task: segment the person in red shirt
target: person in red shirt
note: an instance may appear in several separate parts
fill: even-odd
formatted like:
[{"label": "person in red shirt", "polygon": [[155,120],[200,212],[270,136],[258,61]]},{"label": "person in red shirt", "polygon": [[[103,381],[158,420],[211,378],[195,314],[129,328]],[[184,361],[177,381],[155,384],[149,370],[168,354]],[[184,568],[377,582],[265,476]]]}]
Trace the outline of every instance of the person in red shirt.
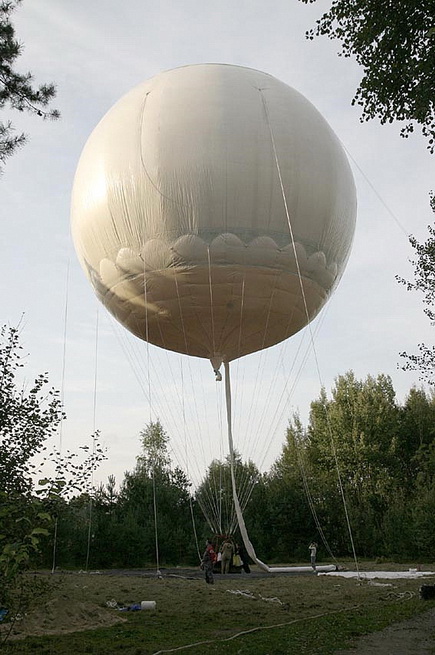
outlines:
[{"label": "person in red shirt", "polygon": [[206,543],[206,548],[204,552],[201,564],[201,568],[204,570],[206,583],[210,584],[214,584],[213,567],[215,562],[217,558],[212,542],[208,539]]}]

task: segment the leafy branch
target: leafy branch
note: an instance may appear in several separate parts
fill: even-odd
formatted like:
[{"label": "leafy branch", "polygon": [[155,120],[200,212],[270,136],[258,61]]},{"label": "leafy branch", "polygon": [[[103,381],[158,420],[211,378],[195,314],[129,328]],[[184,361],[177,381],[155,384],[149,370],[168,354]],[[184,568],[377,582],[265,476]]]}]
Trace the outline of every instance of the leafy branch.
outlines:
[{"label": "leafy branch", "polygon": [[[399,134],[406,139],[414,130],[416,124],[420,126],[430,152],[435,153],[435,14],[432,0],[378,0],[334,0],[330,8],[316,23],[316,27],[306,32],[306,37],[311,40],[321,35],[341,41],[339,56],[352,57],[363,67],[363,76],[351,104],[362,107],[361,123],[377,117],[383,125],[395,121],[406,121]],[[306,4],[316,0],[300,0]]]}]

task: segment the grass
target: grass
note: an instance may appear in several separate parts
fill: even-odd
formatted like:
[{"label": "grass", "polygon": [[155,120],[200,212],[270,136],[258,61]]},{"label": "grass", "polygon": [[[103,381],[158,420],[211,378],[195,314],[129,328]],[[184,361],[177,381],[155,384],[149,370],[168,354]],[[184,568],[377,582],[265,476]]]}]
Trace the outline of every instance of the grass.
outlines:
[{"label": "grass", "polygon": [[[33,653],[44,655],[106,655],[111,654],[148,655],[199,643],[195,646],[176,651],[193,655],[209,653],[267,655],[328,655],[346,646],[357,636],[379,630],[394,622],[402,620],[435,606],[434,602],[420,601],[418,592],[422,580],[394,580],[394,587],[377,586],[355,580],[321,576],[283,576],[260,578],[241,576],[236,579],[216,576],[216,584],[208,587],[202,579],[163,578],[75,574],[53,577],[53,595],[45,606],[38,608],[17,625],[22,634],[26,632],[65,631],[61,634],[30,635],[23,639],[9,641],[0,651],[13,655]],[[156,600],[156,611],[121,612],[107,608],[106,602],[114,598],[121,606],[144,600]],[[254,596],[241,595],[241,590]]]}]

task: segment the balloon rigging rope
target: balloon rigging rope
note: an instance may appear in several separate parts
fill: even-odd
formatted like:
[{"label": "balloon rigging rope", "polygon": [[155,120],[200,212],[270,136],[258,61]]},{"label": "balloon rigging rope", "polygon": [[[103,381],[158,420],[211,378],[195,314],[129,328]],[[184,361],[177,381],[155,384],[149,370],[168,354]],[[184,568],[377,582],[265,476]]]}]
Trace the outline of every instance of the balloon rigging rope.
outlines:
[{"label": "balloon rigging rope", "polygon": [[[290,390],[288,389],[289,385],[289,381],[292,376],[293,370],[296,366],[296,362],[303,344],[303,340],[301,340],[290,371],[288,373],[284,370],[283,355],[281,351],[280,358],[280,364],[283,369],[284,381],[284,387],[282,392],[275,412],[273,421],[269,427],[269,436],[264,442],[264,450],[259,462],[259,470],[263,468],[265,458],[267,454],[273,439],[281,424],[285,413],[290,403],[291,396],[301,375],[302,370],[305,365],[310,349],[309,344],[307,347]],[[253,478],[243,490],[239,490],[239,496],[244,499],[241,502],[242,508],[246,507],[253,490],[255,483],[259,479],[259,475]],[[274,384],[275,376],[270,385],[270,391],[274,391],[277,385]],[[267,399],[265,405],[270,405]]]},{"label": "balloon rigging rope", "polygon": [[[198,500],[209,524],[212,523],[211,527],[215,532],[217,527],[221,525],[221,510],[219,502],[220,495],[213,491],[210,480],[210,484],[207,484],[208,489],[204,489],[206,493],[206,500],[200,495],[198,495]],[[177,278],[175,275],[177,297],[182,325],[182,329],[184,337],[186,351],[187,353],[187,338],[178,284]],[[209,272],[209,283],[212,317],[213,339],[214,344],[213,300],[211,277],[210,254],[208,250]],[[196,394],[192,394],[194,399],[196,405]],[[212,514],[214,518],[214,523],[209,515]],[[202,440],[200,440],[201,446],[202,444]],[[193,452],[196,450],[193,447]]]},{"label": "balloon rigging rope", "polygon": [[[255,481],[255,475],[250,481],[250,476],[240,467],[237,471],[239,478],[237,484],[239,491],[239,499],[241,507],[244,510],[251,495]],[[239,333],[238,352],[241,353],[241,342],[245,293],[245,274],[242,281],[241,296],[240,323]],[[228,532],[233,533],[238,521],[234,504],[233,503],[231,513],[228,508],[227,514],[229,518],[229,525]],[[254,391],[251,395],[251,407],[248,413],[249,417],[253,416],[254,401],[258,396],[257,390],[260,371],[260,367],[257,367]],[[263,348],[267,332],[267,327],[270,315],[271,307],[270,301],[263,339]],[[252,432],[248,427],[246,434]],[[260,362],[263,358],[263,354],[261,351]],[[277,279],[275,277],[275,286]]]},{"label": "balloon rigging rope", "polygon": [[[62,366],[61,375],[61,391],[60,398],[61,406],[63,409],[64,403],[64,398],[66,362],[67,334],[69,299],[69,282],[70,260],[68,259],[67,265],[65,289],[64,323],[63,338]],[[55,574],[57,552],[58,530],[58,516],[56,515],[54,523],[53,545],[52,554],[52,574]],[[59,423],[59,429],[58,433],[59,439],[59,456],[62,456],[63,440],[63,418]]]},{"label": "balloon rigging rope", "polygon": [[[266,101],[261,88],[260,90],[271,140],[283,201],[290,233],[296,264],[299,282],[305,310],[310,338],[311,346],[313,353],[320,385],[323,386],[313,335],[309,319],[309,315],[299,262],[297,255],[292,225],[282,177],[280,165]],[[338,481],[341,495],[350,539],[355,563],[358,571],[358,563],[348,509],[340,472],[335,442],[329,418],[329,414],[325,405],[326,418],[337,474]]]},{"label": "balloon rigging rope", "polygon": [[[206,478],[207,484],[202,487],[207,497],[197,496],[208,523],[213,523],[213,530],[217,528],[222,532],[222,513],[224,508],[227,517],[229,516],[230,510],[227,504],[229,501],[228,494],[221,494],[222,484],[222,467],[219,467],[219,480],[217,480],[215,475]],[[131,354],[121,341],[122,347],[126,353],[144,395],[150,402],[150,384],[148,384],[148,394],[142,382],[143,376],[139,376],[136,371],[140,361],[140,357]],[[255,480],[249,480],[250,484],[246,485],[247,477],[244,483],[244,488],[248,487],[242,494],[241,506],[245,506],[251,494]],[[129,344],[128,336],[123,332],[121,333],[126,344]],[[151,367],[155,369],[153,363],[149,360],[147,368],[149,374]],[[171,415],[173,415],[173,403],[167,403]],[[186,334],[182,315],[182,327],[186,342]],[[195,456],[196,444],[191,449],[191,455]],[[195,401],[195,407],[197,410],[196,395],[192,394]],[[172,378],[175,381],[174,373],[171,369]],[[179,296],[178,284],[176,284],[177,294]],[[154,394],[153,405],[154,407],[156,397]],[[176,421],[172,419],[174,425],[178,425]],[[168,395],[163,391],[163,398]],[[202,446],[202,439],[198,439],[199,442]],[[168,354],[166,353],[167,360],[169,360]],[[192,388],[198,385],[192,384]],[[224,501],[225,507],[221,507]],[[242,307],[244,298],[242,296]],[[148,333],[148,322],[147,324],[147,335]],[[214,514],[214,518],[209,516]],[[183,458],[178,457],[179,461]],[[112,320],[112,328],[114,322]],[[148,374],[148,382],[150,378]],[[174,388],[178,388],[177,384]],[[184,456],[185,461],[187,456]],[[147,347],[147,354],[149,352]],[[158,372],[156,374],[158,378]]]},{"label": "balloon rigging rope", "polygon": [[300,450],[297,437],[294,434],[294,440],[296,455],[301,473],[304,489],[316,526],[325,547],[331,558],[338,564],[337,560],[334,555],[330,547],[327,539],[319,520],[313,499],[308,483],[308,478],[303,459],[303,455]]},{"label": "balloon rigging rope", "polygon": [[[226,501],[225,514],[228,518],[228,522],[225,527],[225,531],[231,531],[230,509],[228,505],[229,500],[227,494],[222,493],[222,481],[223,470],[222,463],[219,467],[219,479],[218,508],[217,525],[219,528],[219,532],[222,532],[222,498]],[[208,276],[210,300],[211,321],[212,333],[212,339],[213,355],[217,355],[216,351],[215,332],[214,312],[213,289],[211,267],[211,260],[210,247],[207,248],[208,266]],[[242,287],[241,310],[239,334],[239,349],[241,342],[241,328],[243,317],[245,280],[243,278]],[[231,458],[234,457],[230,455]]]},{"label": "balloon rigging rope", "polygon": [[[216,526],[221,524],[220,516],[221,512],[216,500],[219,496],[211,490],[211,486],[207,485],[209,488],[203,490],[206,492],[206,499],[200,493],[198,496],[198,502],[199,502],[207,521],[214,531],[216,531]],[[188,351],[187,342],[187,337],[178,284],[177,275],[175,274],[175,280],[177,299],[181,319],[182,329],[186,352]],[[184,433],[184,439],[186,447],[186,462],[187,468],[189,459],[187,456],[187,442],[186,438],[187,432],[185,428]],[[211,304],[212,302],[212,287],[210,279],[211,273],[209,264],[209,281]],[[194,520],[193,509],[192,510],[193,529],[196,539],[196,528],[194,524]],[[184,393],[182,393],[183,397],[183,417],[184,415]],[[196,394],[192,394],[195,401],[195,408],[196,406]],[[182,389],[184,392],[184,377],[182,383]],[[190,449],[195,453],[195,448]],[[211,514],[214,518],[214,522],[210,515]],[[199,441],[202,445],[202,440]]]},{"label": "balloon rigging rope", "polygon": [[[318,531],[325,546],[332,559],[337,562],[337,561],[330,547],[319,520],[311,492],[308,482],[308,477],[303,460],[303,453],[300,452],[298,440],[293,433],[293,437],[295,445],[297,459],[303,483],[304,489],[307,499],[310,508]],[[305,352],[304,358],[301,364],[297,375],[294,384],[295,385],[300,376],[301,371],[307,359],[309,351],[309,345]],[[327,313],[324,311],[322,321]],[[319,322],[317,329],[321,328]],[[283,367],[283,363],[281,360],[281,364]]]},{"label": "balloon rigging rope", "polygon": [[380,202],[389,214],[398,227],[409,240],[409,234],[397,217],[391,209],[384,200],[370,180],[359,165],[342,141],[340,141],[341,145],[360,173],[364,179],[376,196]]},{"label": "balloon rigging rope", "polygon": [[[146,401],[149,402],[149,392],[143,382],[147,375],[145,362],[143,356],[143,350],[137,345],[137,341],[127,332],[120,327],[113,317],[109,316],[110,322],[110,326],[138,383],[138,385]],[[165,399],[169,396],[165,387],[167,380],[163,385],[161,379],[161,367],[156,367],[152,357],[150,357],[149,366],[152,378],[161,393],[157,393],[153,394],[153,406],[158,409],[158,413],[163,420],[164,424],[172,427],[175,431],[179,431],[179,422],[175,417],[174,412],[176,408],[173,397],[163,403],[158,401],[159,397]],[[179,386],[176,382],[176,379],[170,363],[167,351],[163,350],[164,355],[168,364],[174,389],[179,390]],[[185,456],[174,448],[177,460],[185,466]],[[191,447],[191,454],[190,461],[196,461],[195,454],[195,449]],[[196,423],[200,422],[196,414]],[[180,397],[177,401],[181,404]],[[189,366],[190,372],[190,362],[188,362]]]},{"label": "balloon rigging rope", "polygon": [[[182,373],[182,402],[183,422],[183,426],[185,449],[185,458],[187,474],[190,478],[189,467],[189,458],[187,452],[187,436],[186,423],[184,399],[184,377]],[[184,342],[186,352],[188,352],[187,337],[185,326],[179,289],[177,275],[175,274],[174,278],[175,282],[178,306],[180,315]],[[189,494],[192,525],[199,559],[201,559],[201,555],[199,549],[197,535],[192,502],[192,495]],[[204,514],[208,513],[205,504],[201,505]],[[211,495],[209,500],[213,500],[213,495]],[[203,502],[201,498],[200,504]],[[217,513],[215,509],[215,514]],[[183,371],[182,366],[181,369]]]},{"label": "balloon rigging rope", "polygon": [[[62,357],[61,387],[61,396],[60,398],[62,408],[64,404],[65,370],[66,372],[66,358],[67,336],[68,311],[69,299],[69,281],[70,261],[68,258],[66,275],[65,296],[64,319],[63,350]],[[59,448],[60,454],[62,453],[63,439],[63,421],[61,421],[59,425]]]},{"label": "balloon rigging rope", "polygon": [[207,247],[208,267],[209,288],[210,298],[211,324],[212,326],[212,335],[213,353],[215,356],[215,331],[213,305],[213,295],[212,282],[211,267],[210,246]]},{"label": "balloon rigging rope", "polygon": [[[122,330],[116,321],[111,317],[110,325],[124,353],[126,360],[129,364],[138,382],[140,388],[145,399],[149,402],[149,392],[143,382],[143,378],[147,376],[145,363],[143,360],[143,353],[132,339],[129,334]],[[171,396],[171,401],[164,404],[156,402],[157,395],[153,394],[153,406],[158,405],[160,415],[166,425],[174,426],[176,430],[179,430],[179,424],[174,415],[175,405]],[[150,358],[149,366],[155,383],[159,388],[161,392],[159,397],[166,398],[168,394],[161,381],[159,370],[154,364],[153,359]],[[175,382],[175,377],[171,367],[170,370],[174,388],[178,390],[178,386]],[[184,458],[177,452],[177,459],[185,465]],[[167,359],[168,361],[168,353],[164,351]]]},{"label": "balloon rigging rope", "polygon": [[[284,370],[284,388],[282,392],[272,421],[268,427],[269,436],[264,440],[263,449],[259,463],[259,470],[263,468],[265,459],[273,439],[283,418],[285,412],[290,399],[290,395],[287,389],[288,381],[292,374],[303,341],[301,341],[290,371],[286,374]],[[257,428],[256,435],[253,440],[254,445],[252,449],[256,450],[259,437],[263,430],[263,425],[266,418],[266,406],[269,408],[272,394],[276,392],[277,387],[276,382],[278,367],[275,367],[275,373],[269,387],[269,390],[260,421],[257,421]],[[259,480],[260,473],[251,477],[246,476],[242,484],[238,489],[239,498],[242,509],[246,507],[252,494],[255,484]],[[287,404],[283,402],[286,390],[287,390]],[[301,363],[298,374],[300,376],[304,362]],[[283,363],[283,356],[281,351],[280,360],[281,366]],[[286,348],[288,342],[286,342],[281,350]],[[237,522],[237,517],[235,516],[234,528]]]},{"label": "balloon rigging rope", "polygon": [[273,299],[278,282],[280,275],[278,272],[274,277],[274,284],[273,286],[271,295],[268,306],[268,310],[263,337],[261,352],[262,350],[262,353],[265,346],[265,344],[267,333],[267,329],[268,329],[271,312]]},{"label": "balloon rigging rope", "polygon": [[140,124],[138,141],[140,145],[140,150],[139,155],[142,168],[147,178],[152,186],[159,195],[159,196],[180,207],[186,207],[190,209],[192,205],[183,203],[163,193],[163,191],[158,187],[156,182],[151,177],[144,159],[144,155],[142,147],[142,143],[144,142],[144,127],[145,123],[144,118],[148,97],[152,93],[149,90],[145,95],[142,105],[141,110]]},{"label": "balloon rigging rope", "polygon": [[[300,356],[303,344],[305,340],[305,333],[302,333],[296,353],[292,359],[292,364],[289,370],[286,370],[284,366],[284,356],[289,343],[288,340],[280,344],[278,356],[283,375],[283,383],[281,396],[278,402],[274,401],[277,387],[278,366],[273,367],[275,372],[272,381],[270,382],[269,389],[262,414],[261,419],[256,422],[256,432],[253,441],[256,447],[260,440],[260,436],[266,431],[266,437],[262,437],[262,448],[259,459],[259,465],[260,469],[264,466],[265,460],[275,436],[283,421],[284,414],[290,405],[291,398],[295,390],[307,360],[310,349],[310,343],[306,348],[296,374],[290,388],[290,381],[293,376],[293,372]],[[267,417],[267,410],[271,405],[273,400],[276,404],[276,409],[274,413],[272,421],[265,425]],[[321,320],[317,324],[315,331],[319,330],[325,316],[323,311]]]},{"label": "balloon rigging rope", "polygon": [[[233,493],[234,506],[243,540],[246,548],[253,560],[257,562],[259,566],[268,571],[268,567],[257,558],[252,544],[249,539],[244,520],[235,477],[235,463],[231,420],[231,400],[229,374],[229,364],[225,362],[225,370],[228,431],[228,436],[230,455],[230,462],[231,478]],[[308,310],[304,293],[301,277],[289,214],[280,171],[272,131],[268,120],[269,129],[277,165],[281,188],[283,195],[287,218],[289,225],[292,241],[304,302],[306,314],[308,318]],[[243,489],[244,500],[247,504],[255,482],[255,476],[249,490]],[[269,303],[264,335],[263,342],[263,346],[267,331],[267,327],[270,317],[272,302],[272,298]],[[259,370],[257,369],[257,375],[255,388],[257,388]],[[275,289],[278,279],[278,274],[275,278]],[[251,399],[251,409],[255,391],[254,389],[254,393]],[[267,117],[268,117],[266,105],[265,108]],[[264,99],[262,95],[263,103],[265,105]]]},{"label": "balloon rigging rope", "polygon": [[[146,268],[146,263],[144,260],[143,273],[144,293],[145,315],[145,329],[146,345],[147,367],[148,395],[149,400],[150,422],[151,423],[153,412],[153,397],[151,393],[150,359],[149,334],[148,309],[147,287]],[[152,467],[152,481],[153,503],[154,528],[156,563],[156,574],[160,575],[159,550],[158,514],[157,507],[157,500],[155,478],[155,460]]]},{"label": "balloon rigging rope", "polygon": [[[245,545],[253,558],[257,559],[252,545],[247,534],[246,528],[244,524],[243,516],[236,483],[234,469],[234,453],[231,428],[229,423],[230,460],[231,462],[231,475],[233,490],[235,509],[238,519],[240,529],[243,537],[247,542]],[[298,261],[289,213],[283,185],[281,173],[270,123],[268,121],[275,159],[278,171],[282,193],[293,246],[298,273],[299,280],[307,318],[307,322],[309,321],[308,310],[302,282],[302,278]],[[255,480],[253,480],[252,485],[245,496],[246,502],[250,497]],[[348,521],[346,502],[343,489],[341,484],[342,496]],[[230,401],[228,397],[228,389],[227,392],[227,411],[231,412],[230,407]],[[348,525],[353,545],[353,539],[349,521]],[[339,476],[338,462],[336,458],[337,472]],[[311,342],[313,342],[313,336],[311,330]],[[229,370],[225,369],[229,375]],[[267,107],[265,106],[267,116]],[[228,386],[229,384],[229,377],[228,378]],[[315,345],[311,343],[312,347]]]},{"label": "balloon rigging rope", "polygon": [[238,342],[238,351],[240,354],[241,350],[242,331],[243,317],[244,308],[245,292],[245,273],[244,271],[241,290],[240,317],[239,335]]},{"label": "balloon rigging rope", "polygon": [[[92,456],[94,459],[95,453],[95,443],[96,421],[97,393],[98,367],[98,353],[99,331],[99,312],[97,307],[96,317],[95,334],[94,361],[95,361],[94,376],[93,403],[93,430],[92,439],[93,443],[92,448]],[[93,511],[94,476],[94,469],[92,465],[91,472],[91,491],[89,497],[89,513],[88,524],[87,545],[85,570],[87,571],[89,567],[92,533]]]},{"label": "balloon rigging rope", "polygon": [[[282,392],[278,404],[276,401],[278,371],[278,367],[275,365],[273,376],[270,381],[267,393],[262,403],[263,409],[259,418],[256,420],[255,425],[250,432],[253,448],[256,453],[260,447],[261,457],[259,463],[261,469],[269,449],[276,430],[275,426],[279,412],[279,408],[282,402],[284,392]],[[275,410],[272,418],[265,426],[269,410],[275,404]],[[289,373],[290,376],[294,366],[294,362]],[[286,342],[281,350],[287,346]],[[282,361],[282,354],[280,358]],[[262,444],[260,446],[260,439]]]},{"label": "balloon rigging rope", "polygon": [[[291,398],[301,377],[302,371],[306,364],[306,362],[311,351],[310,344],[306,346],[305,351],[301,356],[302,347],[306,336],[303,334],[298,346],[297,352],[293,358],[292,366],[287,372],[284,365],[284,352],[280,350],[279,363],[282,369],[284,380],[283,388],[273,420],[269,427],[269,438],[265,440],[263,457],[260,461],[260,467],[262,467],[266,456],[276,433],[282,423],[284,415],[291,403]],[[315,333],[317,333],[325,316],[326,309],[316,327]],[[296,373],[293,378],[293,372],[299,357],[302,357]],[[273,393],[276,387],[272,380],[270,389]],[[290,379],[294,379],[290,387]]]},{"label": "balloon rigging rope", "polygon": [[[253,393],[251,396],[251,407],[248,413],[249,419],[248,428],[245,433],[249,435],[249,443],[251,450],[256,452],[260,442],[271,444],[275,431],[271,429],[270,425],[265,428],[264,424],[268,408],[270,408],[270,401],[276,392],[276,386],[275,382],[278,374],[277,368],[275,368],[273,379],[269,386],[268,398],[263,404],[263,410],[261,420],[257,420],[254,408],[258,406],[258,399],[261,393],[259,390],[259,380],[263,378],[262,368],[266,366],[267,359],[263,349],[260,352],[260,362],[256,372],[256,379]],[[278,274],[274,276],[274,283],[272,291],[272,297],[269,303],[267,318],[263,341],[263,348],[269,322],[272,305],[272,299],[279,281],[280,275]],[[268,449],[263,444],[263,451],[262,462],[263,464]],[[248,488],[246,491],[247,497],[247,501],[253,491]],[[264,429],[270,434],[269,439],[264,439]],[[250,483],[247,479],[245,483],[250,486],[255,484],[255,480]],[[282,348],[287,348],[287,341]],[[276,417],[278,410],[276,410],[274,420]],[[290,317],[289,323],[292,321]]]},{"label": "balloon rigging rope", "polygon": [[[120,344],[138,382],[144,396],[146,400],[150,401],[149,389],[148,393],[142,381],[142,376],[139,375],[137,370],[142,360],[138,351],[137,357],[131,352],[132,348],[128,348],[127,345],[132,345],[129,340],[127,335],[123,330],[121,333],[116,329],[118,325],[112,318],[111,326]],[[163,410],[162,406],[158,407],[162,412],[165,423],[171,423],[171,422]],[[161,386],[157,370],[152,365],[154,377],[158,381]],[[169,412],[172,414],[172,403],[168,403]],[[148,371],[150,370],[152,363],[149,359]],[[176,425],[176,420],[172,417],[172,424]],[[156,511],[157,509],[157,504],[154,504],[154,498],[153,500],[153,505]],[[153,496],[155,491],[155,487],[153,484]],[[156,525],[156,516],[154,516],[154,521]],[[171,369],[172,376],[174,380],[173,371]],[[159,569],[159,564],[157,564],[157,572]],[[164,392],[162,397],[165,397]]]},{"label": "balloon rigging rope", "polygon": [[237,487],[235,475],[233,438],[232,433],[232,413],[231,394],[230,371],[229,363],[224,361],[225,379],[225,392],[226,398],[227,420],[228,441],[230,454],[230,462],[231,482],[233,494],[233,500],[238,521],[240,533],[246,550],[251,559],[263,570],[269,573],[291,571],[293,567],[270,567],[259,559],[256,554],[255,550],[249,538],[237,492]]},{"label": "balloon rigging rope", "polygon": [[269,571],[269,567],[257,558],[254,548],[249,538],[246,527],[241,507],[239,501],[235,477],[234,456],[234,452],[232,430],[231,397],[230,370],[228,362],[224,362],[225,378],[225,391],[226,397],[227,419],[228,440],[230,455],[230,466],[231,480],[235,510],[237,515],[239,527],[242,539],[245,546],[246,550],[251,558],[258,566],[264,570]]}]

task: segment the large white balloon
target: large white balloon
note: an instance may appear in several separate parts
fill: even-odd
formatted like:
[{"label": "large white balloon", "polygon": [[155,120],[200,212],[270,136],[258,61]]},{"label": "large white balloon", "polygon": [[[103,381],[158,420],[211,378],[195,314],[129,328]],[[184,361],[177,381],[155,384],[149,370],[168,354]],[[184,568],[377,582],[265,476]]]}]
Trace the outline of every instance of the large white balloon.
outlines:
[{"label": "large white balloon", "polygon": [[125,327],[142,339],[171,350],[211,359],[215,366],[282,341],[299,330],[317,315],[340,279],[350,251],[356,215],[356,193],[350,167],[338,139],[314,106],[295,90],[271,76],[256,70],[230,65],[208,64],[178,68],[161,74],[131,90],[105,116],[92,133],[82,153],[75,178],[72,202],[72,232],[78,256],[100,300]]}]

